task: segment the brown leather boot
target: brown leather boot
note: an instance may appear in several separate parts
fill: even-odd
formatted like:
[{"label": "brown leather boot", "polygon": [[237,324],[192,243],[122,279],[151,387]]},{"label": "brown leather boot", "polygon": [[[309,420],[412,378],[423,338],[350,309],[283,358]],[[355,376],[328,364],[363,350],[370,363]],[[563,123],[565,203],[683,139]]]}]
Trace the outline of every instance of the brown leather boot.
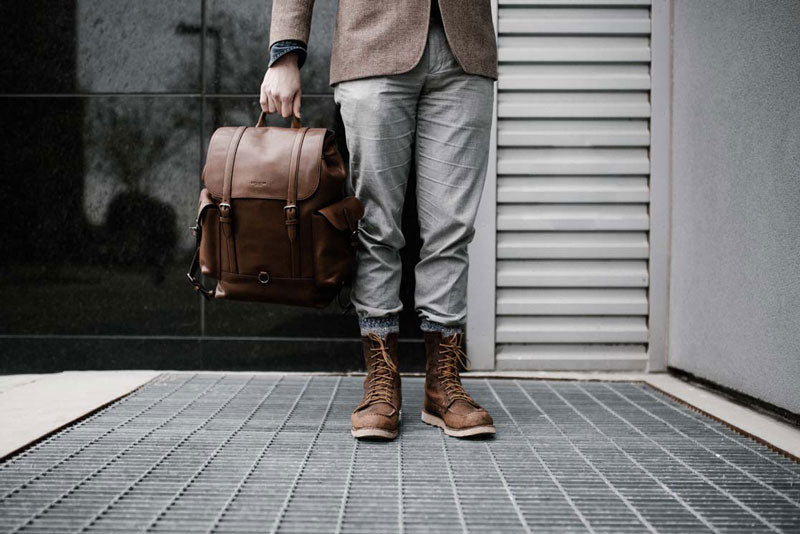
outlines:
[{"label": "brown leather boot", "polygon": [[424,407],[422,413],[423,422],[442,428],[447,435],[458,437],[464,437],[496,433],[492,417],[469,396],[464,389],[459,376],[459,366],[469,367],[469,360],[462,349],[463,333],[455,334],[443,339],[441,332],[424,332],[427,359]]},{"label": "brown leather boot", "polygon": [[351,414],[352,435],[357,438],[369,438],[394,439],[398,434],[401,404],[401,384],[398,368],[397,333],[389,333],[385,340],[376,334],[371,333],[367,336],[362,336],[362,345],[368,373],[364,381],[364,394],[361,402]]}]

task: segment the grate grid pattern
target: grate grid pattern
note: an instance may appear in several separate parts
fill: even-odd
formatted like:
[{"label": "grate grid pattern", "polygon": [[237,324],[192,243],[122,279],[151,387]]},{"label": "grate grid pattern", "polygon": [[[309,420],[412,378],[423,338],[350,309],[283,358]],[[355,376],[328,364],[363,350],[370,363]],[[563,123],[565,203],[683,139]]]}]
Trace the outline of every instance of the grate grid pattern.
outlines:
[{"label": "grate grid pattern", "polygon": [[349,436],[349,417],[361,394],[361,377],[207,373],[195,374],[165,374],[129,396],[0,464],[0,532],[411,532],[763,532],[800,532],[800,465],[641,384],[477,379],[465,379],[468,389],[494,416],[499,435],[490,440],[456,440],[421,422],[422,378],[404,378],[402,433],[394,442],[357,442]]}]

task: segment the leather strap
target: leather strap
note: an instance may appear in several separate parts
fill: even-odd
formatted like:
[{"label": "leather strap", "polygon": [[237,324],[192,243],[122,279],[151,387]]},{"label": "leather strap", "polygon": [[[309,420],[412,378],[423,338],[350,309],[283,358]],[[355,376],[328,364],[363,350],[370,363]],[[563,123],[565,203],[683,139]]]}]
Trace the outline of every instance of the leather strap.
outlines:
[{"label": "leather strap", "polygon": [[300,162],[303,140],[308,130],[307,126],[299,129],[295,136],[291,157],[288,182],[287,201],[284,207],[285,224],[287,228],[287,233],[290,243],[292,270],[292,276],[295,277],[299,276],[300,264],[300,259],[299,255],[300,249],[299,244],[295,243],[297,236],[297,228],[298,222],[296,201],[297,203],[297,196]]},{"label": "leather strap", "polygon": [[[256,124],[256,127],[265,127],[266,125],[267,112],[262,111],[259,116],[259,118]],[[297,117],[293,115],[292,118],[291,127],[297,129],[301,128],[301,122]]]},{"label": "leather strap", "polygon": [[199,266],[199,253],[202,235],[202,223],[205,213],[209,209],[219,209],[215,204],[209,204],[201,208],[196,221],[196,225],[192,229],[196,239],[195,250],[187,275],[196,292],[200,293],[203,297],[209,300],[214,296],[214,291],[205,287],[197,277]]},{"label": "leather strap", "polygon": [[233,171],[236,153],[238,146],[246,127],[242,126],[236,129],[229,143],[226,154],[226,160],[223,178],[222,203],[230,207],[230,203]]},{"label": "leather strap", "polygon": [[237,127],[230,141],[227,149],[226,160],[223,178],[222,201],[219,206],[220,212],[220,222],[222,231],[225,237],[224,241],[226,250],[229,270],[234,273],[239,272],[236,263],[235,245],[232,235],[232,220],[231,199],[232,179],[235,161],[236,152],[246,127]]}]

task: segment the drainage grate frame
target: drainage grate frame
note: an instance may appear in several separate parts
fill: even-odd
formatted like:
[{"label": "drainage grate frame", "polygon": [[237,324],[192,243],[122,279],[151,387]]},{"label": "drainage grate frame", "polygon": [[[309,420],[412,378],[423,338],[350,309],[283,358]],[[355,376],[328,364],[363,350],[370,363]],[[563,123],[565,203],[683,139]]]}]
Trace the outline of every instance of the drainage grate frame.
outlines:
[{"label": "drainage grate frame", "polygon": [[350,412],[360,399],[362,377],[231,373],[166,373],[129,395],[0,464],[0,532],[520,532],[800,532],[800,464],[639,382],[573,382],[540,380],[464,379],[468,391],[493,414],[499,434],[493,439],[460,441],[419,420],[424,384],[420,377],[403,377],[403,411],[400,438],[390,442],[356,441],[349,435]]}]

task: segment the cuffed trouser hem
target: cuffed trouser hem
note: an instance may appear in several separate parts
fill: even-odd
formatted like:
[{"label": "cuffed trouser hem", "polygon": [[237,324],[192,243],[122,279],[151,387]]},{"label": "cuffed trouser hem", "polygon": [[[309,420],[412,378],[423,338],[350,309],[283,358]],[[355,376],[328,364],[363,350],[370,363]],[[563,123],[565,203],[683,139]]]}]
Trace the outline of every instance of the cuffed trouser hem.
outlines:
[{"label": "cuffed trouser hem", "polygon": [[399,315],[391,315],[383,317],[359,317],[359,323],[360,331],[362,336],[366,336],[371,333],[376,334],[382,338],[385,339],[389,333],[399,333]]},{"label": "cuffed trouser hem", "polygon": [[448,337],[458,333],[462,333],[464,329],[459,325],[446,325],[423,318],[420,325],[421,330],[425,332],[441,332],[443,337]]}]

